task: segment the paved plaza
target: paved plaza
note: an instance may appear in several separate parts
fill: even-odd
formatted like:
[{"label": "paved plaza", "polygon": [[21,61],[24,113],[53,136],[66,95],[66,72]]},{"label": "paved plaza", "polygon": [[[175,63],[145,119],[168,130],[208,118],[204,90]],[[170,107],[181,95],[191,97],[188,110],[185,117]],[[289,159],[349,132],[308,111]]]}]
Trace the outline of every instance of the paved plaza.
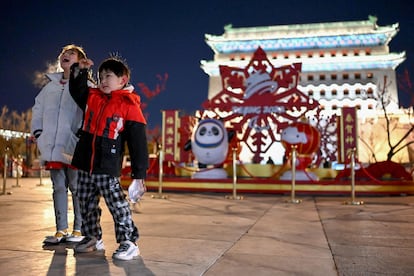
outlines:
[{"label": "paved plaza", "polygon": [[114,261],[111,256],[116,247],[113,222],[109,212],[104,203],[102,220],[103,234],[106,251],[74,255],[73,244],[43,247],[42,242],[45,236],[55,233],[51,182],[48,178],[22,178],[16,185],[16,179],[11,178],[4,181],[0,177],[2,187],[6,187],[0,197],[0,275],[89,275],[313,275],[414,275],[414,196],[355,197],[357,201],[364,201],[361,205],[344,203],[350,201],[350,197],[295,195],[301,202],[297,204],[291,202],[290,195],[279,195],[243,194],[241,199],[226,198],[227,194],[213,193],[163,193],[147,193],[140,207],[135,206],[133,217],[140,231],[139,245],[142,256],[136,261]]}]

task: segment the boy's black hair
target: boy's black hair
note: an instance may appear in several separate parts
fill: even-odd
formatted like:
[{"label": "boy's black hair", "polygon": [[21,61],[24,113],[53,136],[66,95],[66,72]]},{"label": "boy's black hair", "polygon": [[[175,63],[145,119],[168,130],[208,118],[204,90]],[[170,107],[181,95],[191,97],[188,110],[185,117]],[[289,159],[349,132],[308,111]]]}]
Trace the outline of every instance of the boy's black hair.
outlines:
[{"label": "boy's black hair", "polygon": [[108,70],[112,72],[117,76],[120,77],[126,75],[129,80],[130,76],[130,70],[126,64],[122,61],[121,60],[116,58],[111,57],[103,61],[99,67],[98,72],[100,73],[104,70]]}]

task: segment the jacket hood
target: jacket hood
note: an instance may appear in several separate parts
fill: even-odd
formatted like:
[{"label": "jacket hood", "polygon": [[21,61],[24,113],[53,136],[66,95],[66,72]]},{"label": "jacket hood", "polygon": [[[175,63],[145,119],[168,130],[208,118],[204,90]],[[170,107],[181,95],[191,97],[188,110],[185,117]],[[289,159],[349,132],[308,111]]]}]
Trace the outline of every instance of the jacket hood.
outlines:
[{"label": "jacket hood", "polygon": [[[134,86],[130,84],[127,85],[127,86],[119,90],[115,90],[110,93],[113,95],[118,94],[116,95],[123,94],[129,94],[134,92]],[[95,87],[91,87],[92,89],[92,91],[103,93],[100,89]]]},{"label": "jacket hood", "polygon": [[55,73],[48,73],[44,74],[52,81],[54,81],[58,82],[62,79],[63,73],[64,72],[57,72]]},{"label": "jacket hood", "polygon": [[122,89],[122,91],[129,91],[130,93],[134,91],[134,86],[132,84],[128,84],[127,86]]},{"label": "jacket hood", "polygon": [[132,93],[136,94],[134,88],[134,86],[133,85],[129,85],[125,87],[121,90],[119,90],[120,93],[124,93],[128,94]]}]

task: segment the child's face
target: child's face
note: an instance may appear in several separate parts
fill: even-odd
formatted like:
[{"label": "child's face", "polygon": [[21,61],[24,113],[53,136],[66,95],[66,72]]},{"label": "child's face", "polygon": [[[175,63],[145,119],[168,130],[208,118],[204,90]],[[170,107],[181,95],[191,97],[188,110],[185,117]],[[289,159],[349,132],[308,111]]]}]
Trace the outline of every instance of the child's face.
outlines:
[{"label": "child's face", "polygon": [[120,90],[124,87],[127,82],[127,78],[128,77],[124,76],[119,77],[112,72],[113,71],[106,70],[102,70],[99,75],[100,82],[99,85],[99,89],[106,94],[110,94],[111,92],[116,90]]},{"label": "child's face", "polygon": [[72,64],[78,62],[78,52],[75,50],[67,50],[60,55],[60,60],[59,58],[60,65],[65,71],[69,70]]}]

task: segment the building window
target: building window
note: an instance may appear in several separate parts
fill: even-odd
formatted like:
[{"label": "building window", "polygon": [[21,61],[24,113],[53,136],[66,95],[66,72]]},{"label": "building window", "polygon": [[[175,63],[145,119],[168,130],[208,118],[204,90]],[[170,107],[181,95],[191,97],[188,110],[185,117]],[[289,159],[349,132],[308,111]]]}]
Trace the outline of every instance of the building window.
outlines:
[{"label": "building window", "polygon": [[301,54],[299,53],[297,53],[296,56],[297,59],[300,59],[301,58]]},{"label": "building window", "polygon": [[349,94],[349,90],[348,89],[344,89],[343,93],[344,93],[345,96],[348,96]]},{"label": "building window", "polygon": [[338,106],[336,105],[332,105],[332,109],[335,110],[339,109],[338,108]]},{"label": "building window", "polygon": [[369,56],[370,54],[371,56],[371,50],[370,49],[366,49],[365,51],[365,55]]},{"label": "building window", "polygon": [[334,88],[331,92],[332,96],[336,97],[337,95],[337,90],[335,89]]},{"label": "building window", "polygon": [[331,80],[337,80],[337,75],[335,74],[331,74]]},{"label": "building window", "polygon": [[325,90],[321,90],[320,92],[320,96],[324,97],[326,93],[326,91]]},{"label": "building window", "polygon": [[319,57],[324,57],[324,53],[322,52],[320,52],[319,55]]},{"label": "building window", "polygon": [[325,80],[325,76],[326,75],[322,74],[320,75],[319,76],[320,81],[321,80]]},{"label": "building window", "polygon": [[343,53],[342,51],[342,56],[347,56],[348,55],[346,51],[344,51]]},{"label": "building window", "polygon": [[308,96],[313,96],[314,93],[313,90],[309,90],[308,92]]},{"label": "building window", "polygon": [[355,79],[361,79],[361,74],[359,73],[355,73],[354,76]]},{"label": "building window", "polygon": [[361,95],[361,88],[360,90],[359,88],[355,90],[356,95],[359,95],[357,96]]},{"label": "building window", "polygon": [[308,53],[307,57],[308,55],[308,58],[312,58],[313,56],[313,54],[312,53]]},{"label": "building window", "polygon": [[359,56],[359,51],[354,51],[354,56]]},{"label": "building window", "polygon": [[284,56],[284,59],[288,59],[289,57],[288,53],[287,55],[286,53]]},{"label": "building window", "polygon": [[336,56],[336,52],[331,52],[331,57],[335,57]]},{"label": "building window", "polygon": [[345,73],[343,75],[343,79],[346,80],[350,79],[349,78],[349,74]]},{"label": "building window", "polygon": [[308,75],[307,78],[308,81],[313,81],[314,80],[313,75]]},{"label": "building window", "polygon": [[361,110],[361,105],[359,104],[357,104],[356,107],[358,110]]},{"label": "building window", "polygon": [[368,96],[371,96],[372,98],[373,93],[373,89],[372,88],[368,88],[367,91]]},{"label": "building window", "polygon": [[370,79],[374,78],[373,77],[373,73],[369,72],[367,74],[367,78]]}]

